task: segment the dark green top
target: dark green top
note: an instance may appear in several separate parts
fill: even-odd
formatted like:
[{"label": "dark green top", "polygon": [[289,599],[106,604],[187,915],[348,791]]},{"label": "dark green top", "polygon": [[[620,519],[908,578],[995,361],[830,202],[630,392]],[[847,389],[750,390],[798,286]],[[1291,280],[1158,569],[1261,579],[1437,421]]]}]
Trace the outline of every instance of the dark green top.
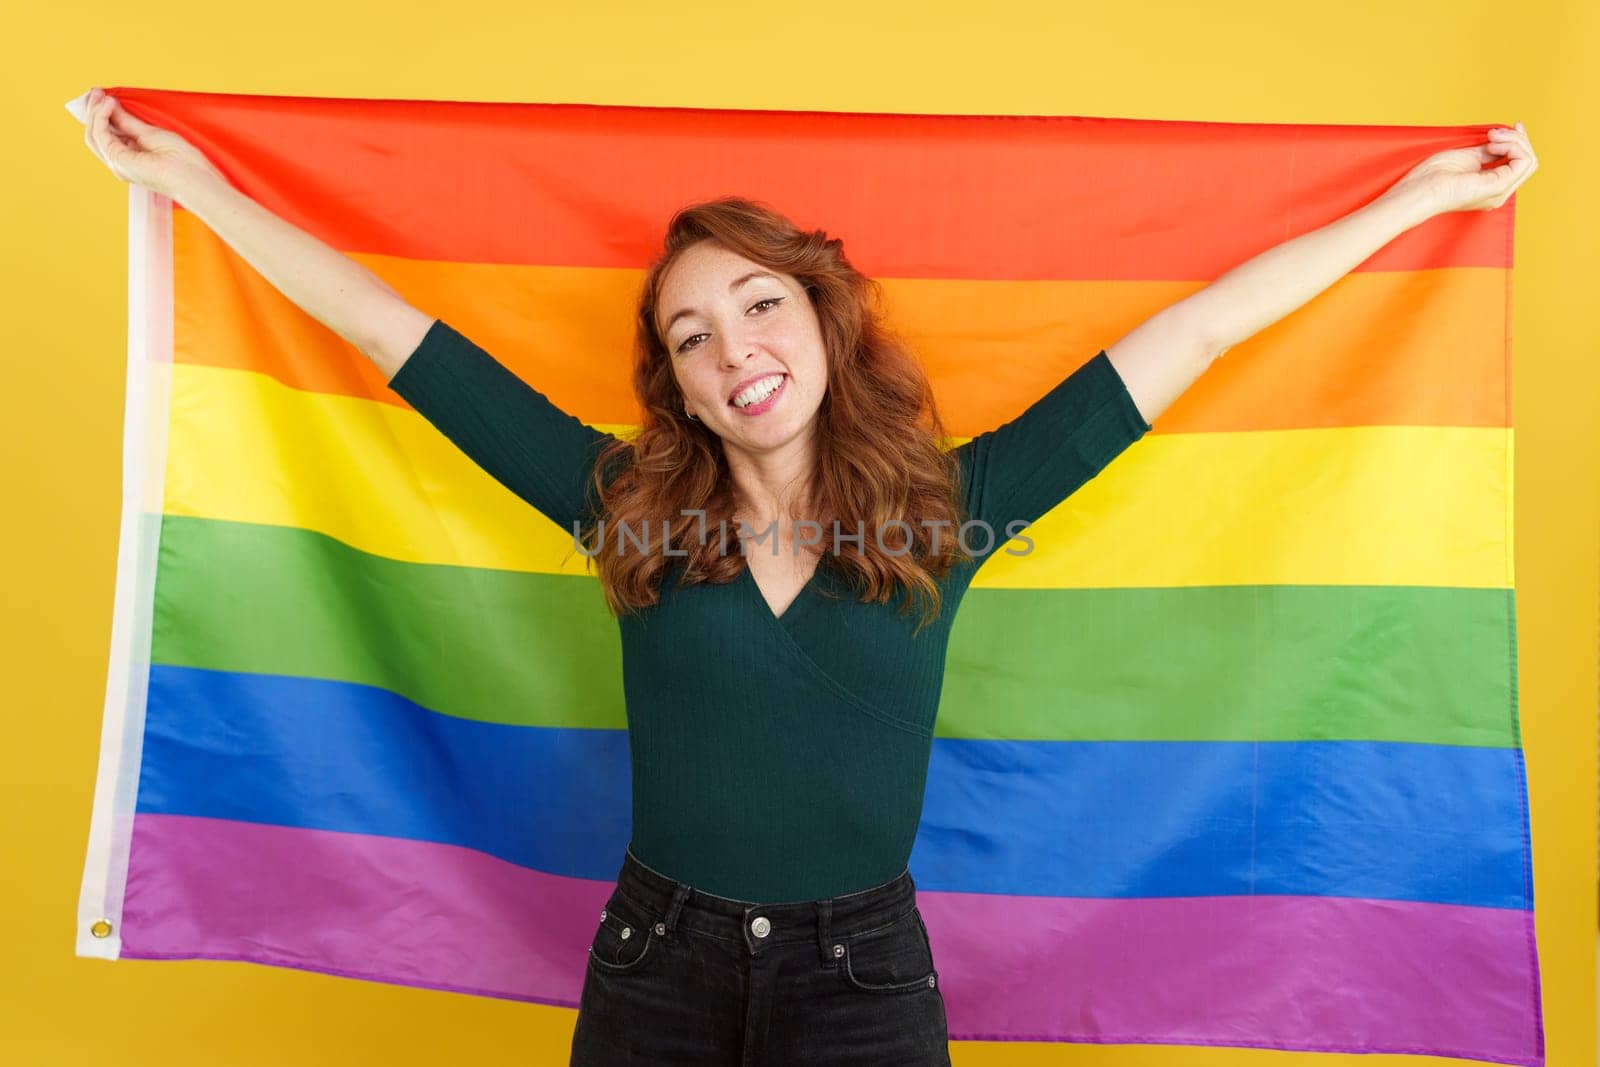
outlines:
[{"label": "dark green top", "polygon": [[[703,891],[740,900],[774,903],[834,897],[888,881],[906,868],[920,819],[951,622],[978,565],[1005,544],[1008,522],[1033,522],[1076,490],[1149,429],[1103,350],[1011,421],[958,447],[966,518],[984,521],[997,534],[987,552],[977,527],[965,542],[978,559],[956,565],[943,582],[941,615],[913,639],[919,612],[898,615],[899,595],[882,605],[851,599],[825,554],[813,577],[781,616],[774,616],[746,567],[732,583],[677,586],[677,564],[666,572],[658,604],[619,621],[632,775],[632,850],[644,864]],[[599,448],[613,438],[561,410],[448,324],[437,320],[389,385],[478,465],[571,535],[575,522],[585,521],[585,485]],[[739,551],[730,526],[728,551]]]}]

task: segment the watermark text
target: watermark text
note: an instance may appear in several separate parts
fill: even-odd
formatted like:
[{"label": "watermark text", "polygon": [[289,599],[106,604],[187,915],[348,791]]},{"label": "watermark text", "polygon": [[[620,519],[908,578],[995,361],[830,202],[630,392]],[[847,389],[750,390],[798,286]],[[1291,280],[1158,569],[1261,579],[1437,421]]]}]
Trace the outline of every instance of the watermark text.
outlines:
[{"label": "watermark text", "polygon": [[[1002,543],[1008,555],[1025,556],[1031,553],[1035,542],[1021,533],[1031,524],[1025,520],[1012,520],[1005,525],[1005,536],[1001,539],[988,521],[975,519],[961,523],[954,533],[962,549],[970,555],[986,555]],[[635,524],[624,520],[609,523],[620,556],[631,549],[649,555],[658,543],[664,556],[678,558],[689,556],[687,548],[673,548],[671,522],[663,518],[655,523],[644,519]],[[837,556],[844,544],[854,544],[858,551],[865,551],[867,535],[865,520],[858,520],[853,532],[844,531],[836,520],[826,542],[822,525],[814,520],[801,519],[791,522],[788,542],[794,555],[822,544]],[[911,552],[916,532],[908,521],[892,519],[880,524],[871,535],[878,550],[895,558]],[[785,541],[780,535],[780,523],[775,519],[759,532],[743,520],[737,520],[737,539],[756,548],[769,542],[772,556],[778,556]],[[609,522],[602,518],[597,524],[592,548],[585,545],[580,522],[573,523],[574,548],[582,555],[591,559],[603,551]],[[712,533],[703,509],[681,509],[679,514],[695,519],[696,544],[707,546]],[[931,549],[934,554],[941,552],[942,537],[950,536],[950,520],[922,520],[920,524],[931,531]],[[719,520],[716,533],[720,554],[726,555],[729,547],[729,521]],[[1008,546],[1013,540],[1025,543],[1019,551]],[[659,527],[659,538],[651,536]]]}]

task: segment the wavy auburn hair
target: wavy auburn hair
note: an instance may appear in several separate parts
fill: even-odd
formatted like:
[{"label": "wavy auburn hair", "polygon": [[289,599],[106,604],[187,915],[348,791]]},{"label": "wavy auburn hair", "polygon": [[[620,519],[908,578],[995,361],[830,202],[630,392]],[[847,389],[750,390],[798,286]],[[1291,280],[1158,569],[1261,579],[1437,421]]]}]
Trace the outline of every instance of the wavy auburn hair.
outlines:
[{"label": "wavy auburn hair", "polygon": [[[820,408],[811,518],[822,525],[820,566],[832,566],[863,599],[885,603],[897,587],[905,593],[904,616],[919,596],[925,608],[917,632],[939,614],[938,580],[966,555],[953,531],[962,524],[957,471],[927,376],[905,342],[883,325],[880,286],[847,262],[841,241],[820,230],[804,231],[764,203],[730,196],[684,207],[669,222],[662,253],[646,274],[637,308],[633,379],[643,418],[639,434],[607,444],[598,457],[588,488],[590,519],[579,542],[597,563],[606,600],[614,615],[657,603],[660,584],[673,559],[685,563],[681,584],[732,582],[745,565],[733,516],[736,502],[722,441],[714,431],[687,417],[665,340],[655,328],[661,282],[684,250],[708,240],[800,283],[816,311],[826,352],[827,382]],[[625,549],[617,524],[649,532],[649,545],[661,545],[664,521],[674,554],[670,559],[657,550]],[[863,531],[862,545],[841,540],[837,555],[833,551],[833,521],[842,535]],[[923,522],[944,523],[935,554],[933,531]],[[726,553],[720,529],[727,522]]]}]

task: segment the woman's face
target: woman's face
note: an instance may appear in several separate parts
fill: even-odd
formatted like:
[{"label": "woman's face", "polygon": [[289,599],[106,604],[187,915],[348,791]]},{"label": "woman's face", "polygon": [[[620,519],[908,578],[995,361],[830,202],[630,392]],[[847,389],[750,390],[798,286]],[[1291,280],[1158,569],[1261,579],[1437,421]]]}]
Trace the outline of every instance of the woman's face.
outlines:
[{"label": "woman's face", "polygon": [[806,291],[794,277],[767,269],[715,243],[704,240],[682,252],[664,278],[659,293],[656,317],[687,410],[723,440],[725,446],[754,454],[765,453],[811,438],[826,385],[827,361],[819,321]]}]

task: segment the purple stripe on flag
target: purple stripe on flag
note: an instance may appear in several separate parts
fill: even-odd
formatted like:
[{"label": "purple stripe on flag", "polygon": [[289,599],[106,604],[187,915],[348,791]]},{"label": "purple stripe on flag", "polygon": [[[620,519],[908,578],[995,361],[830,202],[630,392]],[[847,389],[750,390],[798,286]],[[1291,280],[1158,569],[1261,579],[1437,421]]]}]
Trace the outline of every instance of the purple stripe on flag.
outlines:
[{"label": "purple stripe on flag", "polygon": [[[1300,1050],[1425,1053],[1530,1065],[1543,1063],[1529,913],[1521,910],[1378,900],[1282,896],[1130,899],[1092,899],[919,892],[954,1040],[1019,1040],[1260,1046]],[[545,875],[458,846],[186,816],[136,815],[122,931],[123,957],[249,960],[394,983],[577,1006],[590,941],[613,883]]]},{"label": "purple stripe on flag", "polygon": [[1425,1053],[1533,1065],[1543,1062],[1530,911],[1354,898],[1283,896],[1119,899],[995,896],[918,891],[943,989],[952,1039],[1225,1045],[1325,1051]]},{"label": "purple stripe on flag", "polygon": [[123,916],[123,957],[232,959],[295,967],[352,977],[577,1007],[591,940],[614,883],[547,875],[462,847],[403,839],[283,827],[200,817],[138,814],[135,821]]}]

